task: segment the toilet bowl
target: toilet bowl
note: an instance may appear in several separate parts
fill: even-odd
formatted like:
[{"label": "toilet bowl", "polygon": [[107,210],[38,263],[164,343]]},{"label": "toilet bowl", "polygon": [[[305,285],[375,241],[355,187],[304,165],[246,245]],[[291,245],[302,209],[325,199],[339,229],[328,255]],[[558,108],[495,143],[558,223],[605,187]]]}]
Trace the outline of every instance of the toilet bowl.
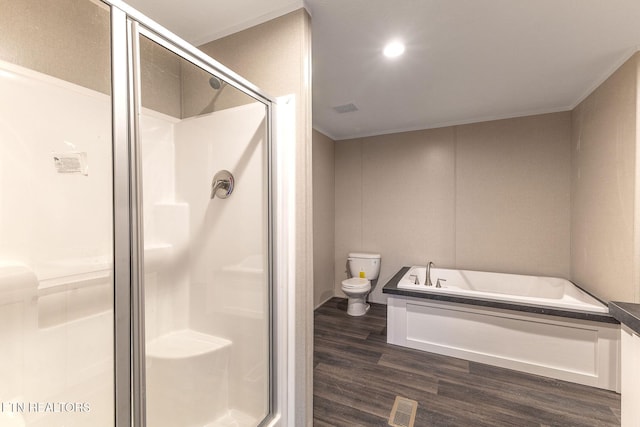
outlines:
[{"label": "toilet bowl", "polygon": [[369,304],[366,303],[366,298],[371,289],[371,284],[369,280],[361,278],[350,278],[342,282],[342,290],[348,298],[348,304],[347,313],[352,316],[361,316],[365,314],[369,308]]},{"label": "toilet bowl", "polygon": [[356,316],[360,316],[365,315],[370,306],[366,301],[368,295],[372,288],[371,281],[378,278],[380,267],[380,254],[358,253],[350,253],[348,259],[348,265],[351,278],[342,281],[341,291],[348,297],[347,315]]}]

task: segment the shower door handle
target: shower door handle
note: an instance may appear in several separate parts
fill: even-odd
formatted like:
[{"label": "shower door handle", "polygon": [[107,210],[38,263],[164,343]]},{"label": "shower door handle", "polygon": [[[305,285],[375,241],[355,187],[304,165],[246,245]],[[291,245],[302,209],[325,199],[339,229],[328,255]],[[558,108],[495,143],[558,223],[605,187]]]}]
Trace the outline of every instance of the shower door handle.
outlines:
[{"label": "shower door handle", "polygon": [[212,200],[216,196],[222,199],[225,199],[230,196],[234,189],[234,177],[229,171],[225,170],[221,170],[214,175],[211,185],[211,193],[210,197]]}]

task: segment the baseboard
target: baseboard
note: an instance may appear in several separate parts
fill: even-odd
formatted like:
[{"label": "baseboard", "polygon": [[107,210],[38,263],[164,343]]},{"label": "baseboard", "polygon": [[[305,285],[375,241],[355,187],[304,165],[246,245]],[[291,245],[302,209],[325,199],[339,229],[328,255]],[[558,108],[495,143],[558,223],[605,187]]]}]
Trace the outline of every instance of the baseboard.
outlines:
[{"label": "baseboard", "polygon": [[314,311],[321,307],[323,305],[330,300],[335,297],[338,297],[335,295],[331,295],[316,306],[314,307]]}]

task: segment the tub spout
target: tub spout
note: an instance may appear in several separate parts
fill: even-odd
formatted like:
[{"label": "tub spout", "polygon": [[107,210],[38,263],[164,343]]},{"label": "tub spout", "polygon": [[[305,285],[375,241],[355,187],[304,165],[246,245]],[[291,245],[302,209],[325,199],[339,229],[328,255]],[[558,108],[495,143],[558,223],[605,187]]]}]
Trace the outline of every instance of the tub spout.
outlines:
[{"label": "tub spout", "polygon": [[433,286],[430,276],[431,267],[434,266],[434,263],[430,261],[429,261],[426,268],[426,278],[425,285],[428,286]]}]

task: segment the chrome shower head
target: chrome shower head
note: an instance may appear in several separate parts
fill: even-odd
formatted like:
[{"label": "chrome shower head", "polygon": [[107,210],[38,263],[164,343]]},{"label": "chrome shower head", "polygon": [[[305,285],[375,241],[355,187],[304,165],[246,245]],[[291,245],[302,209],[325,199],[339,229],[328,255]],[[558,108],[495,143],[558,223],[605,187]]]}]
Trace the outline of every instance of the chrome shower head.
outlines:
[{"label": "chrome shower head", "polygon": [[213,76],[209,79],[209,83],[211,87],[215,90],[219,90],[223,85],[226,82],[224,82],[220,79],[214,76]]}]

